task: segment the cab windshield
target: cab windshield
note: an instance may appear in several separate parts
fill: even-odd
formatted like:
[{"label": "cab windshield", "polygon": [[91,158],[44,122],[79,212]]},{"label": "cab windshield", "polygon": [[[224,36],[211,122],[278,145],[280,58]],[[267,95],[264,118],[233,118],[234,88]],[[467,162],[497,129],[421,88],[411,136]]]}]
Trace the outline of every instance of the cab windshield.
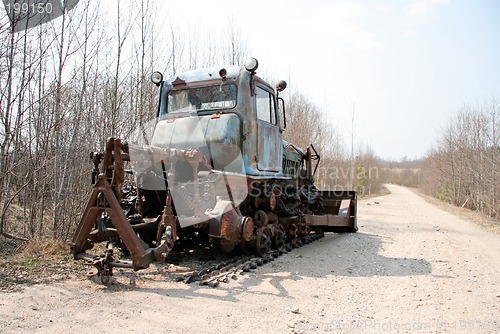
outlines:
[{"label": "cab windshield", "polygon": [[167,113],[175,113],[193,111],[199,111],[219,109],[225,109],[234,108],[236,105],[236,85],[232,84],[222,84],[222,85],[199,87],[190,88],[179,90],[169,91],[167,94]]}]

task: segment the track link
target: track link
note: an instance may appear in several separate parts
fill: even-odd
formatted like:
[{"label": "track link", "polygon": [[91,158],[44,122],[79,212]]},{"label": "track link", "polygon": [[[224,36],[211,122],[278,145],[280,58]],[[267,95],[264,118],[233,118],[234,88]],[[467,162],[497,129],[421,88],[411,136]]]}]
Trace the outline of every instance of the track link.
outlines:
[{"label": "track link", "polygon": [[260,257],[253,255],[243,256],[239,256],[210,267],[188,274],[176,278],[176,282],[183,282],[187,284],[191,284],[196,282],[200,285],[214,287],[218,287],[222,283],[227,283],[233,280],[237,280],[239,276],[256,269],[268,263],[273,261],[280,256],[292,251],[294,248],[298,248],[324,237],[324,234],[312,234],[299,240],[293,244],[289,243],[285,244],[283,248],[279,250],[271,250],[266,256]]}]

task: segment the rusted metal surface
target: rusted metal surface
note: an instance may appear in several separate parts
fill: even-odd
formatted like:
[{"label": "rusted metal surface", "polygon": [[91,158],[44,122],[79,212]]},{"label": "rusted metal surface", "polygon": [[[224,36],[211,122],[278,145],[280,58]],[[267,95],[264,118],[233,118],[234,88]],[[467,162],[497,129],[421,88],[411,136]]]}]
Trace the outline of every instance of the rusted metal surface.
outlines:
[{"label": "rusted metal surface", "polygon": [[349,232],[353,232],[357,231],[357,196],[355,191],[321,191],[322,202],[324,207],[323,211],[328,217],[328,223],[324,231],[341,232],[345,231]]},{"label": "rusted metal surface", "polygon": [[303,216],[305,220],[307,225],[311,226],[315,226],[324,227],[328,229],[328,227],[349,227],[350,221],[348,217],[342,217],[334,215],[314,215],[308,214]]},{"label": "rusted metal surface", "polygon": [[157,232],[156,236],[157,242],[160,246],[154,249],[155,259],[160,262],[165,260],[168,255],[170,251],[174,246],[174,242],[178,239],[177,230],[177,225],[176,221],[174,217],[172,206],[172,198],[170,192],[167,192],[166,201],[162,216],[161,225],[157,228]]},{"label": "rusted metal surface", "polygon": [[[134,270],[147,268],[152,259],[150,255],[151,251],[144,248],[140,240],[136,235],[128,220],[123,213],[119,202],[111,187],[107,181],[104,175],[100,175],[77,230],[70,246],[76,259],[90,247],[94,241],[88,238],[96,220],[105,212],[112,220],[118,234],[130,252]],[[100,205],[100,201],[99,196],[104,196],[106,201],[105,206]]]},{"label": "rusted metal surface", "polygon": [[258,120],[258,168],[260,171],[281,172],[282,149],[281,140],[281,135],[278,130],[278,126],[268,123],[269,122]]},{"label": "rusted metal surface", "polygon": [[243,241],[248,242],[252,239],[253,234],[254,230],[254,222],[252,218],[250,217],[245,217],[243,221],[243,225],[242,234]]}]

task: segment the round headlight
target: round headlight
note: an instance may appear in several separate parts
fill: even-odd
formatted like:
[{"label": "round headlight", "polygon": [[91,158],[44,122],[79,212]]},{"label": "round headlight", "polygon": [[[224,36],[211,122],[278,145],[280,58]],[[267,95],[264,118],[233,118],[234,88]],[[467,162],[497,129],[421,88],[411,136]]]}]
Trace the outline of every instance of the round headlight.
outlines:
[{"label": "round headlight", "polygon": [[258,62],[256,58],[251,57],[246,61],[245,65],[245,69],[253,73],[254,72],[255,72],[258,67]]},{"label": "round headlight", "polygon": [[163,80],[163,76],[161,72],[157,71],[155,71],[151,76],[151,80],[154,84],[159,85]]},{"label": "round headlight", "polygon": [[287,86],[287,85],[286,81],[282,80],[281,80],[277,83],[276,88],[278,92],[280,92],[284,90]]}]

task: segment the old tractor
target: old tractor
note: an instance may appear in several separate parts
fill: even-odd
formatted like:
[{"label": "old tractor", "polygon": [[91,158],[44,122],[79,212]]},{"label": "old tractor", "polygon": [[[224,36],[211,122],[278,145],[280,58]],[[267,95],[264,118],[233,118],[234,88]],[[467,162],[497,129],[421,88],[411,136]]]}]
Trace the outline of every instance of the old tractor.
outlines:
[{"label": "old tractor", "polygon": [[[244,67],[233,66],[192,71],[164,80],[160,72],[153,73],[152,80],[159,88],[159,104],[152,136],[147,143],[139,144],[109,137],[104,151],[90,153],[94,167],[92,174],[94,188],[71,243],[71,250],[75,259],[84,259],[95,266],[97,273],[106,284],[116,267],[138,270],[146,268],[154,261],[164,261],[177,243],[188,243],[193,240],[204,240],[222,253],[230,253],[236,250],[264,256],[271,250],[281,250],[305,242],[312,236],[319,237],[325,232],[353,232],[357,231],[356,218],[357,200],[355,191],[318,190],[313,183],[320,157],[312,144],[304,150],[282,139],[286,126],[285,102],[279,95],[287,85],[282,80],[274,88],[256,75],[258,64],[256,59],[250,58]],[[103,254],[95,255],[86,253],[98,243],[105,243]],[[118,259],[116,247],[129,254],[130,260]]]}]

